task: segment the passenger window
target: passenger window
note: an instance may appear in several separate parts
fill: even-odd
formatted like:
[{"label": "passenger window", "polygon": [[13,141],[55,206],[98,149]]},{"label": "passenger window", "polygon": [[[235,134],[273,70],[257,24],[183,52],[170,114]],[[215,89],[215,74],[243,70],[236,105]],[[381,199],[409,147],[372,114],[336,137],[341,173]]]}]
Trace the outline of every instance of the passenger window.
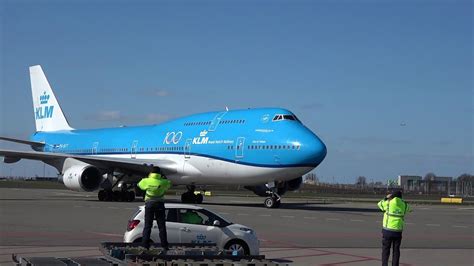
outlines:
[{"label": "passenger window", "polygon": [[177,219],[177,209],[166,209],[165,216],[166,214],[166,221],[169,222],[178,222]]},{"label": "passenger window", "polygon": [[[196,224],[208,226],[213,226],[215,221],[219,221],[220,225],[218,226],[223,227],[225,227],[231,224],[231,223],[222,218],[215,214],[207,210],[203,209],[198,210],[184,209],[179,209],[180,217],[184,217],[180,215],[189,215],[189,217],[195,217],[189,219],[194,219],[194,222],[186,222],[192,224]],[[185,220],[181,220],[182,224]],[[190,213],[191,214],[186,214],[186,213]]]},{"label": "passenger window", "polygon": [[209,219],[210,218],[197,210],[187,209],[179,209],[179,215],[181,224],[182,223],[192,224],[201,225],[205,225],[208,221]]}]

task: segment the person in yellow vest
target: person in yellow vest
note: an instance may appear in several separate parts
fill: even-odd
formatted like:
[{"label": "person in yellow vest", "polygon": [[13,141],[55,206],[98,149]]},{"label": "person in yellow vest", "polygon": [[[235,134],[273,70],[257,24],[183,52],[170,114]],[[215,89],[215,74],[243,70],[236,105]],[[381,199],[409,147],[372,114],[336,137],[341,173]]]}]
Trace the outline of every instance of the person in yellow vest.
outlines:
[{"label": "person in yellow vest", "polygon": [[399,190],[391,194],[387,195],[384,199],[379,202],[378,206],[383,213],[384,211],[382,235],[383,236],[382,245],[382,265],[387,266],[390,255],[390,250],[393,245],[392,266],[399,265],[400,251],[400,247],[402,238],[402,234],[404,226],[404,218],[406,213],[410,211],[410,207],[402,198],[402,192]]},{"label": "person in yellow vest", "polygon": [[142,179],[137,185],[140,189],[145,191],[145,222],[142,237],[142,246],[148,250],[150,246],[150,236],[153,223],[153,220],[156,219],[159,230],[159,235],[162,248],[165,250],[169,249],[167,238],[164,199],[165,192],[171,187],[171,182],[164,176],[160,174],[160,168],[154,167],[152,172],[147,177]]}]

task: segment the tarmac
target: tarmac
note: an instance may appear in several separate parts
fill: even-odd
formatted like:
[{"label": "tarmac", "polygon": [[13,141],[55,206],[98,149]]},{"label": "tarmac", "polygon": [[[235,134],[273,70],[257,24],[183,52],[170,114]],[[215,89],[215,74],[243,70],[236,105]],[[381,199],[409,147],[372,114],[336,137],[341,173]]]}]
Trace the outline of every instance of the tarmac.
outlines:
[{"label": "tarmac", "polygon": [[[382,213],[377,210],[376,203],[332,203],[308,199],[293,199],[283,198],[281,209],[267,209],[263,207],[263,198],[256,197],[214,196],[206,198],[202,206],[216,212],[231,221],[252,227],[256,232],[261,242],[261,254],[278,263],[294,265],[380,265]],[[41,256],[58,257],[95,257],[103,255],[99,250],[100,241],[122,242],[128,219],[143,202],[99,202],[95,193],[83,193],[64,190],[36,189],[0,188],[0,265],[13,265],[11,258],[12,253],[25,257]],[[459,205],[421,205],[412,207],[413,212],[407,215],[402,244],[401,259],[402,265],[474,265],[474,207]],[[178,202],[179,195],[166,197],[171,202]]]}]

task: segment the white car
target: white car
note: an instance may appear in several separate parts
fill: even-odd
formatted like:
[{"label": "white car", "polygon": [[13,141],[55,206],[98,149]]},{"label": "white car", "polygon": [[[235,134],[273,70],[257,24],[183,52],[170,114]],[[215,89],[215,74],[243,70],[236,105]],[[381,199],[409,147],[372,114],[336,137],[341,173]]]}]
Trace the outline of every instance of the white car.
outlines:
[{"label": "white car", "polygon": [[[182,204],[169,204],[165,203],[166,213],[166,224],[168,243],[215,243],[219,248],[232,251],[236,251],[240,254],[251,255],[259,255],[259,241],[253,229],[243,225],[235,224],[208,210],[198,206]],[[139,206],[138,210],[131,218],[128,223],[127,230],[124,235],[124,242],[129,243],[134,243],[141,242],[144,223],[144,206]],[[155,243],[159,243],[159,231],[155,220],[154,222],[151,235],[151,240]],[[195,216],[199,216],[194,223],[186,223],[183,218],[190,213]]]}]

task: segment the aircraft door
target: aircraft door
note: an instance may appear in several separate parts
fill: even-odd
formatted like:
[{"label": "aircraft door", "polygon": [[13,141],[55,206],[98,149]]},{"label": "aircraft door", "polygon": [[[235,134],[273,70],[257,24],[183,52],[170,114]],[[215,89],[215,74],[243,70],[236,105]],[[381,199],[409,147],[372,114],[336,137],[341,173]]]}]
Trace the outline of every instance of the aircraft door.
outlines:
[{"label": "aircraft door", "polygon": [[136,158],[137,148],[138,144],[138,140],[134,140],[132,143],[131,150],[131,158],[134,159]]},{"label": "aircraft door", "polygon": [[93,155],[96,154],[97,154],[97,153],[99,142],[94,142],[93,145],[92,149],[92,153]]},{"label": "aircraft door", "polygon": [[237,140],[235,150],[235,157],[238,158],[243,158],[244,156],[244,147],[245,138],[243,137],[239,137]]},{"label": "aircraft door", "polygon": [[185,143],[184,150],[184,157],[185,159],[189,159],[190,157],[191,151],[191,147],[192,139],[187,139]]},{"label": "aircraft door", "polygon": [[221,112],[217,114],[212,121],[208,129],[208,131],[215,131],[222,118],[227,112]]}]

